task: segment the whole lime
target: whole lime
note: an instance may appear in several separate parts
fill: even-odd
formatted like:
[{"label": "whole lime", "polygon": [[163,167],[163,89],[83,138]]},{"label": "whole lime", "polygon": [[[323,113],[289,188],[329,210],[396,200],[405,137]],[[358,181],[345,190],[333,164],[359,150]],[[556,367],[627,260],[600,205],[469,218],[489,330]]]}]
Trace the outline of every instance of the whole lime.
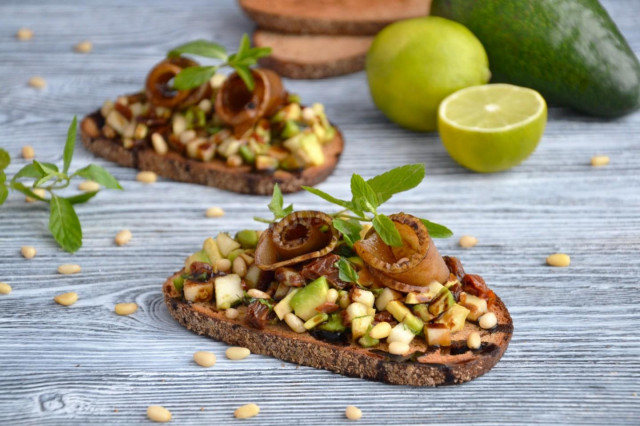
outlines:
[{"label": "whole lime", "polygon": [[487,55],[480,41],[463,25],[443,18],[435,17],[422,17],[397,22],[386,27],[375,37],[366,59],[366,70],[370,91],[375,104],[389,119],[406,128],[418,131],[434,131],[437,127],[437,113],[440,102],[451,93],[470,86],[485,84],[490,78]]}]

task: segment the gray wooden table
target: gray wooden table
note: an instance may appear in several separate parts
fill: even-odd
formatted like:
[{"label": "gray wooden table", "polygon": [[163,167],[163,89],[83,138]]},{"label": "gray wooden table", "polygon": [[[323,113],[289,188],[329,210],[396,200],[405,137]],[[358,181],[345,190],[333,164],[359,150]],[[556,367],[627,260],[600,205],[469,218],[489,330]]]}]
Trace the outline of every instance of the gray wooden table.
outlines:
[{"label": "gray wooden table", "polygon": [[[321,81],[287,81],[288,87],[307,101],[325,102],[329,115],[343,130],[348,144],[339,167],[320,188],[346,197],[348,177],[356,171],[367,177],[408,162],[425,162],[428,176],[420,187],[389,202],[387,212],[405,210],[449,225],[458,236],[438,243],[441,252],[461,257],[468,272],[482,274],[508,305],[516,325],[513,340],[503,360],[487,375],[464,385],[434,389],[393,386],[360,380],[255,355],[239,363],[224,358],[225,345],[188,332],[171,319],[163,303],[160,285],[207,236],[253,226],[252,215],[267,214],[267,198],[243,196],[208,188],[162,180],[148,187],[135,181],[135,171],[97,159],[78,145],[74,167],[94,162],[106,167],[124,184],[125,192],[105,192],[78,209],[84,228],[84,247],[74,256],[60,250],[47,233],[47,209],[14,193],[0,210],[0,279],[14,286],[11,295],[0,295],[0,425],[145,423],[147,405],[163,405],[172,411],[175,424],[233,424],[233,409],[250,401],[261,405],[261,414],[246,424],[345,424],[344,407],[353,403],[365,413],[359,424],[532,424],[640,424],[640,292],[640,112],[611,122],[594,119],[552,107],[547,131],[536,153],[525,164],[505,173],[486,175],[468,173],[449,159],[437,136],[406,132],[387,122],[371,103],[363,73]],[[39,160],[60,163],[63,140],[73,114],[84,115],[109,98],[140,89],[147,71],[173,46],[195,38],[215,39],[231,48],[252,26],[232,1],[192,0],[61,2],[4,0],[0,6],[0,145],[14,156],[9,176],[26,163],[18,155],[23,144],[33,145]],[[636,52],[640,52],[640,5],[637,0],[608,0],[605,4]],[[210,350],[219,357],[215,368],[203,369],[192,362],[195,350]],[[325,203],[305,193],[286,197],[299,208],[327,208]],[[570,268],[546,267],[545,256],[558,250],[572,255]],[[69,309],[53,303],[53,295],[76,290],[80,301]],[[141,309],[129,318],[113,314],[114,303],[136,301]],[[134,239],[127,247],[115,247],[112,237],[122,228],[132,229]],[[467,251],[457,247],[457,238],[465,233],[478,237],[478,246]],[[83,273],[65,277],[55,272],[61,263],[79,263]],[[36,31],[32,42],[18,42],[12,35],[23,25]],[[95,49],[88,55],[73,53],[73,44],[85,39],[92,41]],[[588,163],[594,154],[610,155],[611,165],[593,169]],[[49,86],[41,91],[26,86],[32,75],[43,75]],[[205,219],[205,208],[218,205],[227,212],[222,219]],[[22,244],[37,247],[38,257],[28,261],[19,254]]]}]

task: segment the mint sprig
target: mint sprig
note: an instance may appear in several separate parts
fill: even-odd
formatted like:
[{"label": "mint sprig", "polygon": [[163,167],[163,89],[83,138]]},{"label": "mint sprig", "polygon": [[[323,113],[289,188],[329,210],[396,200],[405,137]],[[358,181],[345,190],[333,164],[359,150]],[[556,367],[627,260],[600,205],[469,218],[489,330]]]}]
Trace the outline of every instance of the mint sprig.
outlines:
[{"label": "mint sprig", "polygon": [[345,282],[357,283],[359,278],[358,274],[351,265],[351,264],[345,257],[340,257],[340,259],[333,265],[338,268],[339,274],[339,279]]},{"label": "mint sprig", "polygon": [[282,193],[277,183],[275,183],[273,191],[272,198],[268,206],[269,210],[273,213],[274,219],[272,220],[258,217],[254,217],[254,220],[265,223],[272,223],[277,220],[285,217],[289,214],[293,212],[293,206],[292,204],[287,207],[283,207],[283,198]]},{"label": "mint sprig", "polygon": [[253,91],[255,84],[250,67],[256,65],[258,59],[270,55],[272,48],[265,47],[251,48],[249,36],[244,33],[237,52],[229,55],[224,47],[216,43],[204,40],[196,40],[177,47],[168,52],[168,57],[173,58],[187,54],[221,60],[221,64],[213,66],[197,66],[184,68],[174,79],[173,87],[178,90],[189,90],[200,86],[210,80],[220,68],[227,66],[233,68],[238,74],[249,90]]},{"label": "mint sprig", "polygon": [[[80,177],[92,180],[109,189],[122,189],[117,180],[107,171],[102,167],[92,164],[69,174],[69,170],[72,160],[75,146],[77,130],[77,120],[75,116],[68,130],[67,137],[63,152],[63,166],[61,172],[56,164],[41,162],[34,160],[18,171],[8,183],[4,171],[10,161],[10,155],[4,150],[0,149],[0,205],[5,202],[10,188],[34,199],[48,203],[50,212],[49,223],[49,229],[56,242],[65,250],[72,253],[78,250],[82,245],[82,228],[78,217],[73,206],[88,201],[96,195],[98,191],[83,193],[67,197],[59,196],[55,191],[67,188],[73,178]],[[34,192],[35,189],[43,189],[50,194],[49,198],[42,197]],[[19,181],[26,178],[35,180],[30,187]]]}]

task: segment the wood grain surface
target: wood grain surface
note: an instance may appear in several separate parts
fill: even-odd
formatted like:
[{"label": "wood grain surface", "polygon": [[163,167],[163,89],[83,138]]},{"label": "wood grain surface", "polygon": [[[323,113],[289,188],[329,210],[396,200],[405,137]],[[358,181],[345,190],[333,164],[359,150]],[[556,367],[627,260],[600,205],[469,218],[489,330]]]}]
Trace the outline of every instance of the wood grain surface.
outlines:
[{"label": "wood grain surface", "polygon": [[[11,295],[0,295],[0,425],[138,424],[146,422],[146,406],[161,404],[172,411],[175,424],[232,424],[236,407],[255,401],[262,412],[245,424],[345,424],[344,407],[355,404],[364,412],[359,424],[640,424],[640,291],[640,112],[609,122],[580,115],[564,109],[551,108],[546,134],[534,155],[522,165],[505,173],[482,175],[467,172],[449,159],[436,134],[412,134],[389,123],[372,105],[363,72],[353,75],[321,81],[287,81],[288,87],[306,102],[320,101],[345,134],[347,148],[335,173],[319,188],[346,197],[348,180],[353,171],[369,177],[397,165],[425,162],[428,176],[419,187],[388,202],[385,212],[407,211],[449,225],[457,237],[437,242],[441,253],[461,257],[467,272],[481,274],[511,310],[515,327],[513,340],[501,362],[489,374],[464,385],[431,389],[392,386],[355,379],[254,355],[243,361],[228,361],[224,355],[225,345],[188,332],[170,318],[162,299],[161,284],[208,235],[255,226],[251,216],[267,214],[267,198],[238,195],[210,188],[161,180],[150,186],[135,181],[136,172],[93,157],[78,143],[73,168],[93,162],[107,167],[124,185],[124,192],[106,191],[78,209],[84,232],[84,247],[74,256],[59,250],[47,231],[48,214],[44,205],[28,204],[14,193],[0,209],[0,279],[14,286]],[[215,39],[231,49],[253,27],[231,0],[78,1],[6,0],[0,4],[0,144],[15,158],[7,172],[10,176],[26,163],[19,155],[22,145],[33,145],[38,160],[60,163],[64,137],[72,116],[88,114],[108,98],[140,89],[148,69],[171,47],[194,38]],[[640,5],[637,0],[603,1],[636,53],[640,51]],[[326,209],[326,203],[306,193],[285,197],[299,208]],[[211,350],[219,358],[214,368],[202,369],[191,360],[196,350]],[[569,269],[545,266],[546,255],[559,251],[572,255]],[[119,317],[112,311],[117,302],[137,302],[141,308],[131,317]],[[80,301],[68,308],[53,303],[53,295],[76,290]],[[79,263],[83,269],[79,275],[59,276],[55,270],[61,263]],[[129,246],[117,247],[112,238],[122,228],[132,229],[133,238]],[[463,234],[475,235],[480,242],[474,249],[460,249],[456,239]],[[34,30],[35,38],[28,42],[18,42],[13,35],[23,25]],[[87,38],[95,45],[91,54],[74,53],[73,45]],[[39,74],[49,83],[44,91],[28,87],[27,79]],[[597,154],[610,155],[610,166],[591,168],[590,157]],[[219,205],[227,214],[219,219],[205,219],[204,210]],[[19,254],[22,244],[38,248],[37,258],[26,260]]]}]

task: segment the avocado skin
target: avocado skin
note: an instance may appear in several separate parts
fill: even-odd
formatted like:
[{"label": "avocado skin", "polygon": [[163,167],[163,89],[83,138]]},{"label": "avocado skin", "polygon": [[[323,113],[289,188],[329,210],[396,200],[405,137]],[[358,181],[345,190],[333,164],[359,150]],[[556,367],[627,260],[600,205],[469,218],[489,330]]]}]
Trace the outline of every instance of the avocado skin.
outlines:
[{"label": "avocado skin", "polygon": [[488,54],[494,82],[505,82],[532,88],[540,92],[549,103],[570,107],[588,114],[604,117],[617,117],[631,112],[640,106],[640,63],[613,21],[597,0],[433,0],[431,14],[454,20],[466,26],[480,39]]}]

